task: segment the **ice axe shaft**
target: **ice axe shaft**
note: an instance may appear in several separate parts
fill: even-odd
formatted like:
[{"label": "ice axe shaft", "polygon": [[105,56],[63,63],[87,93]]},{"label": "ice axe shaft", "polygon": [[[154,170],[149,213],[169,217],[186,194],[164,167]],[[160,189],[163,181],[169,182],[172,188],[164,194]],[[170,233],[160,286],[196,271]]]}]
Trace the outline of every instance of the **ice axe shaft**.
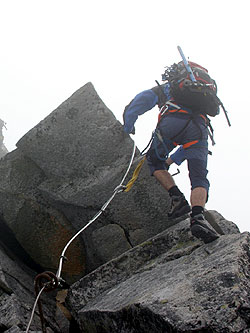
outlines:
[{"label": "ice axe shaft", "polygon": [[192,70],[180,46],[177,46],[177,48],[180,54],[183,61],[185,67],[189,75],[192,82],[196,82],[196,80]]},{"label": "ice axe shaft", "polygon": [[[192,82],[197,82],[197,80],[196,80],[192,70],[180,46],[177,46],[177,48],[180,54],[183,61],[185,67],[189,75]],[[222,103],[219,100],[220,105],[222,108],[224,112],[228,125],[231,126],[230,119],[229,121],[228,113],[225,109]]]}]

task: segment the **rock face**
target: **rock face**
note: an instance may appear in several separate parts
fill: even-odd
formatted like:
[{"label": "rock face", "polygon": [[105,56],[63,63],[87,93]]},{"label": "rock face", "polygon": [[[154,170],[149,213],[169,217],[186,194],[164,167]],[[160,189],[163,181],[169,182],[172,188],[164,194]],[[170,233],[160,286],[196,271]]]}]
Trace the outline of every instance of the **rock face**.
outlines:
[{"label": "rock face", "polygon": [[4,143],[3,128],[7,129],[6,128],[6,124],[1,118],[0,121],[0,158],[1,158],[7,154],[8,152],[7,148],[5,147]]},{"label": "rock face", "polygon": [[87,333],[108,332],[118,333],[175,332],[249,332],[250,326],[250,233],[239,234],[229,221],[227,227],[223,228],[222,218],[214,212],[210,212],[213,216],[225,234],[212,243],[205,245],[193,238],[189,230],[189,224],[187,220],[171,227],[162,233],[152,238],[99,268],[71,286],[67,301],[70,309],[77,321],[81,332]]},{"label": "rock face", "polygon": [[0,158],[4,157],[8,152],[8,151],[4,144],[2,142],[2,145],[0,147]]},{"label": "rock face", "polygon": [[[31,312],[35,301],[34,282],[35,272],[31,270],[21,262],[20,262],[15,254],[5,246],[0,245],[0,332],[24,332],[26,329],[31,316]],[[56,303],[53,294],[43,294],[42,298],[46,305],[44,308],[44,315],[45,315],[48,328],[48,332],[68,332],[69,328],[69,323],[56,306]],[[30,332],[36,332],[41,331],[41,324],[39,315],[36,310],[30,329]]]},{"label": "rock face", "polygon": [[[4,157],[0,162],[0,206],[4,222],[11,229],[17,240],[23,248],[35,262],[47,270],[56,271],[61,252],[70,238],[94,216],[113,193],[114,188],[119,184],[128,166],[133,148],[133,143],[130,137],[124,133],[122,126],[98,96],[92,84],[88,83],[76,92],[47,117],[25,135],[17,144],[17,149]],[[63,277],[70,283],[104,263],[166,228],[170,223],[165,219],[169,201],[168,196],[148,173],[146,165],[141,172],[140,179],[131,192],[117,195],[110,206],[94,225],[90,227],[70,246],[66,255],[69,260],[63,267]],[[136,164],[136,159],[131,172]]]},{"label": "rock face", "polygon": [[[214,211],[206,211],[206,219],[222,236],[215,242],[205,245],[191,236],[188,220],[171,222],[166,219],[169,203],[168,195],[149,174],[146,165],[141,172],[139,178],[129,193],[119,193],[100,217],[75,239],[66,252],[68,260],[64,262],[62,276],[71,286],[65,303],[66,290],[57,290],[50,293],[43,293],[41,297],[47,332],[65,333],[70,332],[98,333],[189,332],[250,332],[250,260],[250,233],[240,234],[237,226]],[[17,144],[17,149],[0,159],[0,332],[18,333],[26,330],[35,300],[34,279],[38,272],[50,271],[56,273],[62,251],[67,243],[77,231],[87,224],[111,197],[122,179],[130,161],[134,144],[130,137],[124,133],[121,125],[100,99],[90,82],[80,89],[29,132]],[[41,323],[36,309],[29,332],[41,332]],[[128,180],[139,161],[138,150]],[[70,287],[64,282],[63,288]]]}]

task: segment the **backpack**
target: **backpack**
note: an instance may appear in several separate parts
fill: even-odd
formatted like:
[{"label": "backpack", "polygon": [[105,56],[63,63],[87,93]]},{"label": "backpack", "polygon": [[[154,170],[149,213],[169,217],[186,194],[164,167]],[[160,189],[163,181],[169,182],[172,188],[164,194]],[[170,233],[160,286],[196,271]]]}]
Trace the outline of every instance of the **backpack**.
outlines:
[{"label": "backpack", "polygon": [[170,93],[175,103],[184,107],[190,108],[193,112],[211,116],[213,117],[219,114],[219,106],[222,104],[217,96],[217,86],[215,81],[209,75],[207,69],[193,62],[188,62],[191,68],[195,78],[196,82],[191,81],[189,74],[182,60],[179,64],[174,64],[166,69],[165,73],[162,76],[163,81],[168,81],[170,88]]}]

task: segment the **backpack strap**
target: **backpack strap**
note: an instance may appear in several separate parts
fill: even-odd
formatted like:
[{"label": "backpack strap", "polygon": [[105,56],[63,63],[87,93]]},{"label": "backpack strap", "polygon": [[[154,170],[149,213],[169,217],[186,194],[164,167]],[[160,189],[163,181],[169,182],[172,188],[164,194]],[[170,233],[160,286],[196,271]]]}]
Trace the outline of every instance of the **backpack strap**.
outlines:
[{"label": "backpack strap", "polygon": [[157,95],[158,99],[158,100],[157,104],[159,108],[162,108],[167,101],[167,97],[164,91],[163,86],[164,85],[160,85],[158,81],[156,81],[158,85],[152,88],[151,90]]}]

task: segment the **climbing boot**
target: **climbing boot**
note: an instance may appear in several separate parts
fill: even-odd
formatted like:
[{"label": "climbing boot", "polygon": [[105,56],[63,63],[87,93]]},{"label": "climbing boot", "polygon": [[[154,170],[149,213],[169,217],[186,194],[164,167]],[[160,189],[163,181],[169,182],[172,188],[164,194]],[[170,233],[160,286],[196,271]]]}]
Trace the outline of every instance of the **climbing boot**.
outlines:
[{"label": "climbing boot", "polygon": [[219,236],[215,230],[211,227],[208,226],[203,214],[199,214],[192,217],[191,218],[191,225],[190,227],[192,235],[201,240],[206,244],[211,242],[219,238]]},{"label": "climbing boot", "polygon": [[170,209],[168,213],[168,218],[170,219],[174,219],[182,216],[189,213],[191,210],[191,209],[187,201],[183,195],[181,196],[177,196],[173,195],[172,197],[171,195],[171,205]]}]

